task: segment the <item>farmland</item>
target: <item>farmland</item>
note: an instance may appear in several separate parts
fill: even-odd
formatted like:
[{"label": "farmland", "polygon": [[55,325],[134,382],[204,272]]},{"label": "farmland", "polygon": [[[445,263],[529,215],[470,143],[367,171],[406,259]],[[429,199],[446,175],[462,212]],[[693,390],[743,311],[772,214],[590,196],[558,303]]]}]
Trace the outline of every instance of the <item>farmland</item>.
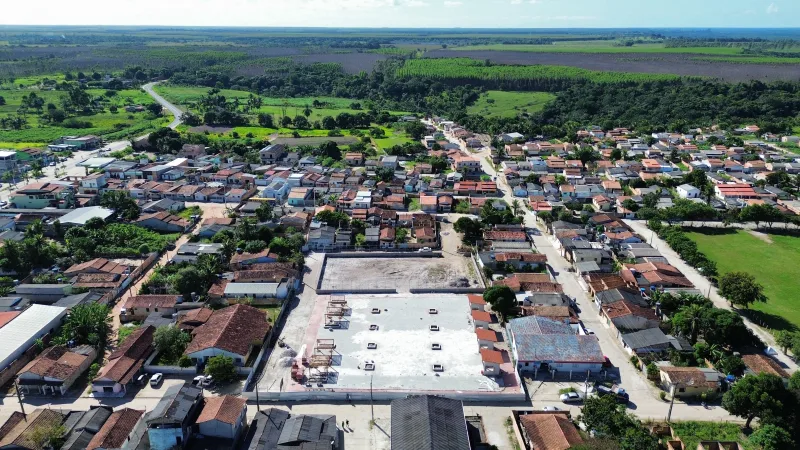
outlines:
[{"label": "farmland", "polygon": [[547,53],[598,53],[621,54],[631,53],[654,54],[671,54],[675,53],[682,54],[725,55],[737,55],[742,54],[742,48],[738,47],[667,47],[662,43],[653,43],[637,44],[630,46],[615,46],[615,41],[571,41],[567,42],[556,42],[551,45],[498,44],[468,46],[452,48],[457,51],[501,51]]},{"label": "farmland", "polygon": [[[796,81],[798,70],[796,65],[783,63],[767,64],[762,61],[742,62],[736,56],[703,56],[695,54],[660,53],[625,53],[619,54],[597,53],[549,53],[509,51],[439,49],[425,53],[428,58],[471,58],[478,61],[490,60],[492,64],[525,65],[539,64],[543,65],[568,66],[595,71],[610,71],[645,74],[672,74],[684,76],[696,76],[714,78],[730,82],[740,82],[752,80],[758,80],[766,82],[779,80]],[[734,62],[728,58],[736,58]]]},{"label": "farmland", "polygon": [[800,238],[786,235],[770,234],[760,238],[744,230],[732,231],[728,230],[716,232],[704,231],[686,233],[698,246],[698,250],[706,254],[709,258],[717,263],[719,274],[735,271],[743,271],[753,274],[764,287],[768,302],[751,305],[756,317],[766,323],[773,329],[793,329],[800,326],[800,313],[796,293],[800,287],[800,267],[796,264],[800,259]]},{"label": "farmland", "polygon": [[501,86],[510,85],[516,85],[528,90],[539,81],[563,82],[567,80],[579,80],[592,81],[598,83],[616,83],[658,81],[675,81],[681,78],[675,75],[663,74],[643,74],[619,72],[606,72],[594,71],[566,66],[526,65],[487,65],[482,61],[466,58],[427,58],[408,60],[398,72],[398,76],[405,78],[418,77],[439,80],[478,81],[487,81],[496,83]]},{"label": "farmland", "polygon": [[468,108],[468,113],[491,117],[495,116],[500,117],[513,117],[521,113],[531,113],[536,112],[542,109],[546,103],[556,97],[552,94],[539,92],[517,92],[489,91],[481,95],[480,99],[473,105]]}]

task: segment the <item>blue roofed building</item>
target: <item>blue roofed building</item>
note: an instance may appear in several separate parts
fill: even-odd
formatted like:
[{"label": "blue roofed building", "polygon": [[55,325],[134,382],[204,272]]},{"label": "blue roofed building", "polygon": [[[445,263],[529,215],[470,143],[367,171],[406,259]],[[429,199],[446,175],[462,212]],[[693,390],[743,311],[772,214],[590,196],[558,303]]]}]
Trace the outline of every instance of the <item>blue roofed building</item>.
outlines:
[{"label": "blue roofed building", "polygon": [[560,321],[538,316],[528,316],[511,320],[507,325],[507,332],[513,359],[519,372],[537,375],[540,370],[553,371],[564,374],[571,372],[575,373],[588,371],[599,372],[605,359],[596,336],[577,334],[567,321]]}]

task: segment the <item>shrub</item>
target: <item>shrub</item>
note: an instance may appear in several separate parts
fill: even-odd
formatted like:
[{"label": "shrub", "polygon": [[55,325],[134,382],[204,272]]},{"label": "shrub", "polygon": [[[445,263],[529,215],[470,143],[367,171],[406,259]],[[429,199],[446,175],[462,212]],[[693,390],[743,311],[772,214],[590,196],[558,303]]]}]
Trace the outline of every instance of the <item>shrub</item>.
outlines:
[{"label": "shrub", "polygon": [[666,396],[667,396],[666,392],[662,391],[659,393],[659,397],[662,401],[666,401]]},{"label": "shrub", "polygon": [[179,358],[178,363],[179,367],[183,368],[187,368],[191,366],[192,364],[191,358],[184,354]]}]

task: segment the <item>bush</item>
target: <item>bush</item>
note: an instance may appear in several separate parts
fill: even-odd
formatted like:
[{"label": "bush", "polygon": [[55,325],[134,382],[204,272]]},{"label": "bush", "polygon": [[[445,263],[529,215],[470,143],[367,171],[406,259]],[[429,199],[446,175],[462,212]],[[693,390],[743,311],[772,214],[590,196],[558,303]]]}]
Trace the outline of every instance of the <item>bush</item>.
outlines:
[{"label": "bush", "polygon": [[236,377],[236,369],[233,363],[233,359],[223,355],[218,355],[213,357],[209,358],[205,370],[205,374],[212,376],[215,381],[223,383],[233,381]]},{"label": "bush", "polygon": [[83,120],[79,120],[74,118],[70,118],[62,122],[61,127],[77,129],[82,128],[93,128],[93,124],[91,122]]},{"label": "bush", "polygon": [[666,396],[667,396],[666,392],[662,391],[659,393],[659,397],[662,401],[666,401]]},{"label": "bush", "polygon": [[633,355],[634,356],[631,356],[629,360],[634,367],[635,367],[639,370],[641,370],[639,358],[637,356]]},{"label": "bush", "polygon": [[184,354],[179,358],[178,363],[179,367],[183,368],[187,368],[191,366],[192,364],[191,358]]}]

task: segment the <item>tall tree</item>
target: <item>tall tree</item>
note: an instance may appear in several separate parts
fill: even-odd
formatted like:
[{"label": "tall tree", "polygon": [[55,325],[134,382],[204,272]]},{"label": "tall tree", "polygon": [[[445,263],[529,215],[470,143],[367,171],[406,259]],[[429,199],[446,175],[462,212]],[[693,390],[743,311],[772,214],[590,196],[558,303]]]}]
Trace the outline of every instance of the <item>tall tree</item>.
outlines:
[{"label": "tall tree", "polygon": [[501,316],[503,322],[505,322],[513,316],[518,306],[516,296],[512,289],[507,286],[492,286],[484,291],[483,298],[484,296],[485,301],[491,305],[493,310]]},{"label": "tall tree", "polygon": [[764,286],[757,282],[754,276],[745,272],[730,272],[723,275],[719,281],[719,294],[728,299],[731,304],[747,308],[752,304],[758,302],[766,302],[767,298],[763,291]]},{"label": "tall tree", "polygon": [[730,390],[723,395],[722,406],[731,414],[746,419],[745,427],[749,428],[753,419],[759,418],[762,424],[767,423],[778,423],[792,414],[794,407],[793,397],[783,384],[783,380],[778,376],[766,373],[744,377],[732,386]]}]

